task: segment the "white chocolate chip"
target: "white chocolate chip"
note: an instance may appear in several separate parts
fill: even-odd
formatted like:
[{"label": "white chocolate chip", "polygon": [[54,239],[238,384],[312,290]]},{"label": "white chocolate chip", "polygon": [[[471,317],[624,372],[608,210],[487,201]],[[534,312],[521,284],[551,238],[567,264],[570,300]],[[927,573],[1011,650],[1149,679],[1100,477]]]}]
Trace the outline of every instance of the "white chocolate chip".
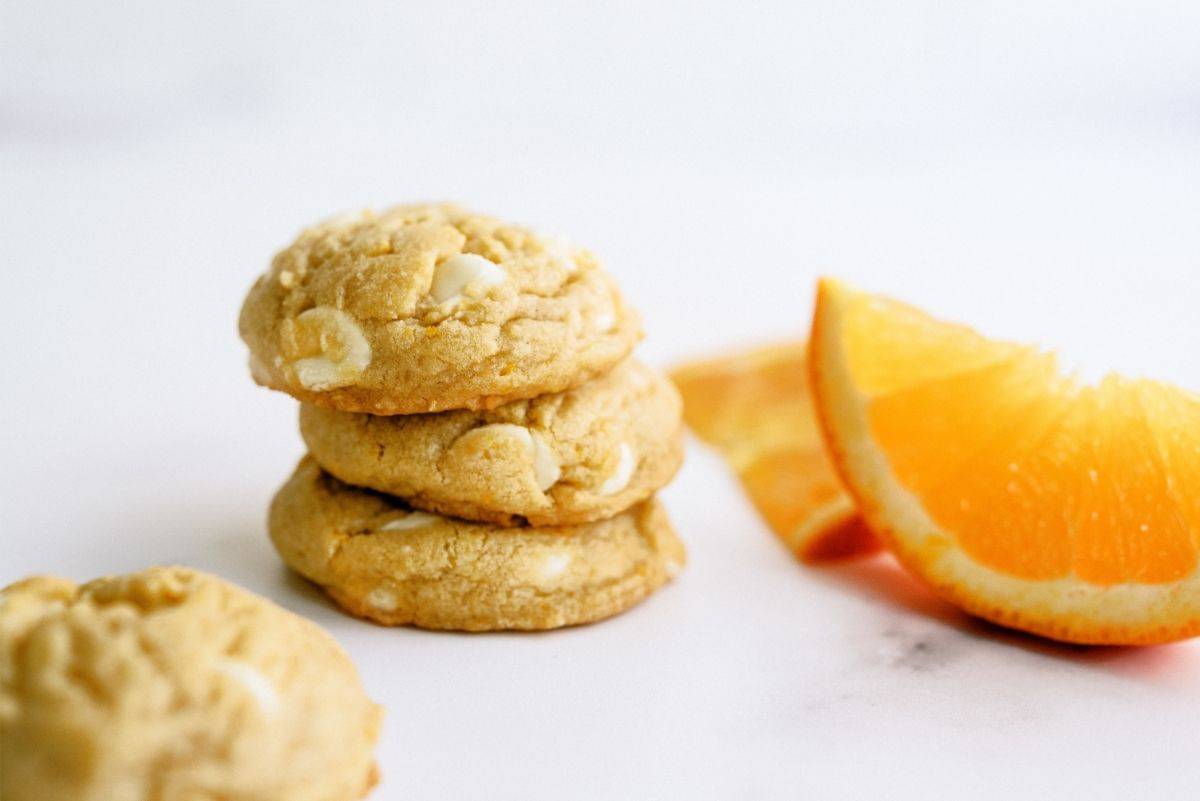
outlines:
[{"label": "white chocolate chip", "polygon": [[440,520],[439,516],[422,512],[412,512],[403,516],[390,520],[378,527],[377,531],[403,531],[421,528],[434,524]]},{"label": "white chocolate chip", "polygon": [[562,575],[566,570],[572,561],[572,557],[569,553],[559,552],[555,552],[546,557],[539,565],[537,579],[540,582],[550,582]]},{"label": "white chocolate chip", "polygon": [[293,286],[295,282],[295,274],[290,270],[280,270],[278,277],[278,283],[285,289]]},{"label": "white chocolate chip", "polygon": [[557,482],[561,476],[561,468],[558,460],[554,452],[544,441],[541,437],[536,434],[530,433],[532,457],[535,479],[540,489],[545,492]]},{"label": "white chocolate chip", "polygon": [[214,663],[215,669],[238,684],[252,696],[260,710],[267,714],[275,714],[281,706],[280,698],[274,685],[261,671],[243,660],[231,658],[221,658]]},{"label": "white chocolate chip", "polygon": [[607,496],[620,492],[627,487],[637,466],[635,455],[628,443],[621,443],[616,467],[614,471],[599,487],[599,494]]},{"label": "white chocolate chip", "polygon": [[486,447],[490,441],[508,439],[515,440],[525,447],[532,450],[532,437],[528,429],[520,425],[509,423],[499,423],[481,426],[470,430],[461,436],[457,442],[464,443],[470,442],[473,446],[480,445]]},{"label": "white chocolate chip", "polygon": [[293,360],[292,367],[297,379],[304,388],[314,391],[323,391],[351,384],[371,363],[371,349],[361,329],[351,316],[342,310],[327,306],[307,310],[295,318],[294,327],[301,354],[312,354]]},{"label": "white chocolate chip", "polygon": [[486,443],[488,439],[500,439],[507,438],[519,443],[527,453],[536,484],[543,493],[556,483],[561,476],[561,467],[554,452],[541,437],[523,426],[509,423],[500,423],[487,425],[471,430],[459,438],[458,442],[465,446]]},{"label": "white chocolate chip", "polygon": [[381,611],[388,612],[394,612],[398,607],[398,599],[394,592],[386,587],[380,586],[373,589],[367,596],[367,602],[373,607]]},{"label": "white chocolate chip", "polygon": [[664,568],[666,575],[669,579],[675,578],[682,571],[683,565],[674,559],[670,559],[665,562]]},{"label": "white chocolate chip", "polygon": [[479,255],[463,253],[450,258],[435,267],[430,292],[435,302],[440,303],[463,295],[468,286],[488,287],[502,283],[507,279],[507,273],[497,264]]},{"label": "white chocolate chip", "polygon": [[339,387],[340,373],[336,364],[327,359],[318,357],[299,359],[293,366],[297,379],[304,388],[314,391],[323,391]]},{"label": "white chocolate chip", "polygon": [[594,330],[602,333],[606,333],[612,331],[616,324],[616,316],[611,312],[602,312],[594,317],[592,321]]}]

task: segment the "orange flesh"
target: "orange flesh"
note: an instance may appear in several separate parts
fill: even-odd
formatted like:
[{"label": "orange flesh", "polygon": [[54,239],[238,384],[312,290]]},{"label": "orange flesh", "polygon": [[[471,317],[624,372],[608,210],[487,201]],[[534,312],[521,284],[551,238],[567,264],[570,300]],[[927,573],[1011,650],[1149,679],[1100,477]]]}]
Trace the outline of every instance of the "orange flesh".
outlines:
[{"label": "orange flesh", "polygon": [[1171,582],[1195,572],[1200,551],[1200,397],[1163,384],[1109,377],[1096,386],[1084,386],[1058,375],[1053,359],[1030,348],[987,340],[970,330],[936,321],[904,305],[864,295],[852,295],[843,321],[848,363],[858,390],[865,396],[870,430],[899,482],[912,492],[942,530],[950,533],[976,561],[1013,576],[1035,580],[1073,576],[1095,585]]},{"label": "orange flesh", "polygon": [[823,452],[794,448],[789,448],[766,453],[748,465],[740,474],[741,481],[752,502],[759,510],[773,531],[784,537],[793,532],[807,519],[812,510],[836,500],[841,494],[840,488],[831,479]]},{"label": "orange flesh", "polygon": [[799,541],[794,537],[801,527],[835,504],[849,503],[829,463],[811,405],[806,371],[806,347],[802,342],[776,345],[684,367],[671,375],[683,396],[685,421],[699,437],[717,447],[738,476],[752,503],[773,531],[803,559],[813,560],[844,557],[876,551],[879,543],[854,514],[849,520],[845,514],[830,518],[827,525]]},{"label": "orange flesh", "polygon": [[685,421],[700,437],[724,450],[741,455],[740,463],[782,445],[794,444],[821,450],[819,435],[810,405],[805,366],[805,349],[803,343],[789,343],[685,367],[674,372],[672,376],[684,399]]}]

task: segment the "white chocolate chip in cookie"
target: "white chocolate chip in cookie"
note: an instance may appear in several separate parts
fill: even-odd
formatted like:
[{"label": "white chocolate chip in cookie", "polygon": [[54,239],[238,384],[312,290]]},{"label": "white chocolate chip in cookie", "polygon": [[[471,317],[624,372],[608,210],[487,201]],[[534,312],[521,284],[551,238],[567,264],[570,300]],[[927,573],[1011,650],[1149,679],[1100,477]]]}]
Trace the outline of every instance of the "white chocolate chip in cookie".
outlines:
[{"label": "white chocolate chip in cookie", "polygon": [[538,434],[530,433],[535,479],[540,489],[545,492],[557,482],[561,476],[561,467],[554,452]]},{"label": "white chocolate chip in cookie", "polygon": [[479,451],[486,452],[498,440],[515,442],[528,455],[529,465],[533,472],[534,482],[543,493],[556,483],[561,476],[561,467],[554,452],[541,437],[523,426],[510,423],[497,423],[478,427],[462,435],[454,445],[463,452]]},{"label": "white chocolate chip in cookie", "polygon": [[616,325],[616,315],[610,311],[598,313],[592,320],[592,326],[594,330],[604,333],[610,332]]},{"label": "white chocolate chip in cookie", "polygon": [[550,583],[561,576],[568,568],[573,558],[570,553],[562,552],[554,552],[544,558],[537,567],[535,579],[542,584]]},{"label": "white chocolate chip in cookie", "polygon": [[495,263],[479,255],[463,253],[450,258],[435,267],[429,293],[436,303],[441,303],[462,296],[470,285],[484,288],[503,283],[508,278],[505,270]]},{"label": "white chocolate chip in cookie", "polygon": [[627,487],[637,466],[637,462],[633,451],[629,444],[622,442],[619,448],[617,464],[613,472],[599,487],[599,494],[606,496],[616,494]]},{"label": "white chocolate chip in cookie", "polygon": [[295,354],[291,366],[298,381],[306,390],[323,391],[351,384],[365,371],[371,361],[371,347],[361,329],[352,317],[342,310],[327,305],[307,310],[296,317],[284,333],[291,334],[291,350]]},{"label": "white chocolate chip in cookie", "polygon": [[232,680],[253,697],[259,709],[265,714],[275,714],[279,709],[281,704],[278,692],[272,682],[259,670],[252,665],[242,660],[233,658],[223,658],[216,661],[214,665],[215,669]]},{"label": "white chocolate chip in cookie", "polygon": [[423,512],[411,512],[405,515],[390,520],[378,527],[377,531],[403,531],[421,528],[434,524],[440,520],[439,516]]},{"label": "white chocolate chip in cookie", "polygon": [[398,607],[399,601],[395,593],[387,587],[380,586],[373,589],[367,596],[367,602],[376,609],[386,612],[390,612],[395,611]]}]

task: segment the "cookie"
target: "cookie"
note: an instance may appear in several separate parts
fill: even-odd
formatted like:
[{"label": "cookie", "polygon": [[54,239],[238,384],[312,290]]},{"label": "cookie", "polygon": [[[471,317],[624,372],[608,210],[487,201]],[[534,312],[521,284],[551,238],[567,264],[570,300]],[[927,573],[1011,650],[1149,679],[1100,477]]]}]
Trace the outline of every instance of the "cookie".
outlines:
[{"label": "cookie", "polygon": [[353,664],[331,637],[315,625],[251,593],[206,574],[172,566],[79,585],[63,579],[36,576],[0,590],[0,744],[4,765],[0,775],[0,796],[7,801],[122,801],[216,799],[227,801],[348,801],[362,797],[375,782],[373,751],[382,712],[365,695]]},{"label": "cookie", "polygon": [[629,359],[608,374],[569,391],[512,402],[488,411],[459,410],[425,415],[385,416],[341,412],[303,404],[299,424],[310,453],[324,469],[347,483],[397,495],[415,508],[505,526],[527,523],[539,526],[575,524],[609,517],[649,497],[672,478],[683,460],[681,402],[674,386],[660,373]]},{"label": "cookie", "polygon": [[369,211],[326,221],[308,229],[279,254],[251,289],[240,314],[239,329],[251,352],[251,373],[257,382],[321,407],[382,415],[422,413],[458,408],[487,409],[511,400],[566,390],[610,369],[629,353],[641,335],[639,320],[592,254],[520,227],[445,204],[395,206],[378,214]]},{"label": "cookie", "polygon": [[323,471],[307,456],[272,501],[268,530],[276,548],[288,566],[316,583],[351,614],[387,625],[412,624],[423,628],[477,631],[512,629],[547,629],[599,620],[629,609],[675,575],[684,565],[685,553],[660,504],[652,498],[610,519],[578,526],[503,528],[412,511],[396,498],[346,485]]}]

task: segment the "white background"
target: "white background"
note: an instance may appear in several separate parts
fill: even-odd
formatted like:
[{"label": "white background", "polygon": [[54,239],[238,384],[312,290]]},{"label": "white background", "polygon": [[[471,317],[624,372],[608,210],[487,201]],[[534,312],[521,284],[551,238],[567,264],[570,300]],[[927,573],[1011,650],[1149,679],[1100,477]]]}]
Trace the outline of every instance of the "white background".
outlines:
[{"label": "white background", "polygon": [[1200,645],[1135,650],[1063,648],[968,621],[878,560],[815,571],[795,565],[751,512],[717,459],[698,445],[666,497],[692,558],[680,580],[628,614],[600,625],[548,634],[471,636],[376,628],[343,616],[279,565],[262,531],[267,499],[301,453],[292,400],[252,386],[234,326],[241,296],[271,255],[305,223],[345,208],[444,197],[570,235],[602,255],[648,321],[643,356],[659,366],[753,341],[804,335],[815,276],[832,272],[1005,336],[1055,345],[1090,374],[1110,366],[1200,386],[1200,11],[1194,3],[740,3],[699,5],[644,3],[55,3],[9,0],[0,5],[0,333],[4,458],[0,462],[0,582],[43,571],[81,579],[171,561],[213,570],[324,624],[354,655],[371,694],[387,706],[378,799],[1062,798],[1195,798],[1200,792]]}]

